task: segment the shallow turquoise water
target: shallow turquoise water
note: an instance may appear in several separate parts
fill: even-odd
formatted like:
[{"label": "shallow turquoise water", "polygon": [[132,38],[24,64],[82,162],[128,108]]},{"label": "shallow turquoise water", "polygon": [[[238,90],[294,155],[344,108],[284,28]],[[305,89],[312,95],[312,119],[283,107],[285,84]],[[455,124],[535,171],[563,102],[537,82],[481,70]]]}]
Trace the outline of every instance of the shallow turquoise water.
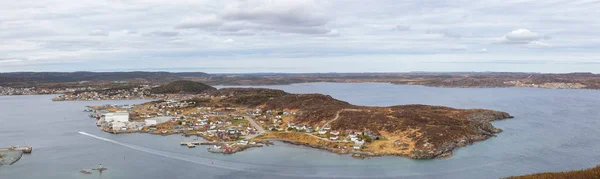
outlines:
[{"label": "shallow turquoise water", "polygon": [[[353,104],[380,106],[404,104],[418,104],[441,105],[462,108],[485,108],[508,112],[517,118],[492,123],[505,131],[497,137],[459,149],[452,158],[437,160],[414,160],[395,157],[382,157],[365,160],[359,160],[309,148],[278,143],[274,146],[254,149],[232,155],[217,155],[209,153],[202,147],[191,149],[179,146],[179,142],[193,139],[175,135],[163,137],[144,134],[114,135],[100,132],[94,124],[94,120],[87,117],[82,110],[86,105],[139,103],[143,101],[100,101],[54,102],[49,100],[54,96],[16,96],[0,97],[0,145],[31,145],[35,150],[13,165],[0,167],[0,178],[196,178],[337,178],[374,177],[385,178],[497,178],[536,172],[570,170],[590,167],[600,164],[600,142],[600,91],[520,88],[471,89],[459,88],[438,88],[371,83],[310,83],[265,87],[281,89],[294,93],[324,93]],[[84,175],[77,172],[82,169],[95,167],[101,163],[110,170],[101,174]],[[78,132],[86,132],[98,138],[83,135]]]}]

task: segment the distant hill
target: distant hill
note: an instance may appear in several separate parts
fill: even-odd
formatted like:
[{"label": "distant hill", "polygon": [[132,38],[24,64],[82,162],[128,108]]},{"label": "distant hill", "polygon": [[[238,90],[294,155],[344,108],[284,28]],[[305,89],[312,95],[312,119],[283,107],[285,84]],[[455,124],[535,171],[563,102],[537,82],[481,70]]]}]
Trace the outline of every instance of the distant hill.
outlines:
[{"label": "distant hill", "polygon": [[197,94],[209,91],[213,91],[217,89],[213,87],[199,82],[197,82],[184,80],[181,80],[173,82],[157,87],[156,87],[150,90],[151,93],[158,94],[163,94],[184,93],[190,93]]},{"label": "distant hill", "polygon": [[208,74],[200,72],[186,72],[182,73],[160,72],[143,72],[139,71],[129,72],[88,72],[82,71],[84,72],[22,72],[4,73],[0,73],[0,84],[3,82],[13,82],[18,79],[22,82],[67,82],[90,81],[114,81],[135,79],[158,80],[169,80],[171,81],[180,79],[183,77],[208,77]]}]

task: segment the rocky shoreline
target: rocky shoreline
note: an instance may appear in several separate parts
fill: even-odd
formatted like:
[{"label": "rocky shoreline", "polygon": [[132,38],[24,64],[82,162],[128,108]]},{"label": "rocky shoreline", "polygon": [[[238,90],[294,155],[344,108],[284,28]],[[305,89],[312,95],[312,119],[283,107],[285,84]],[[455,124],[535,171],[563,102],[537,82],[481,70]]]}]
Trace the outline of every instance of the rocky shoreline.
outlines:
[{"label": "rocky shoreline", "polygon": [[392,156],[398,156],[413,159],[441,159],[451,157],[454,150],[472,144],[476,142],[485,140],[496,136],[495,134],[502,132],[502,130],[494,127],[490,122],[498,120],[510,119],[514,117],[505,112],[494,111],[490,111],[483,114],[479,114],[470,116],[469,121],[475,122],[470,126],[478,131],[472,135],[462,137],[446,143],[439,147],[431,147],[424,150],[415,150],[407,155],[395,153],[381,153],[375,154],[371,152],[356,151],[351,149],[332,149],[325,146],[321,146],[308,143],[276,138],[270,138],[270,140],[276,140],[284,143],[301,146],[304,146],[316,149],[324,150],[341,155],[351,154],[353,158],[363,159],[375,157]]},{"label": "rocky shoreline", "polygon": [[491,123],[492,121],[508,119],[514,118],[514,117],[505,112],[493,111],[489,111],[484,113],[480,113],[470,116],[468,120],[472,122],[470,126],[472,128],[477,132],[471,135],[465,136],[446,143],[442,145],[442,146],[432,150],[416,150],[406,157],[414,159],[423,159],[444,158],[451,157],[455,149],[466,146],[478,141],[482,141],[496,136],[495,134],[502,132],[502,130],[494,127]]}]

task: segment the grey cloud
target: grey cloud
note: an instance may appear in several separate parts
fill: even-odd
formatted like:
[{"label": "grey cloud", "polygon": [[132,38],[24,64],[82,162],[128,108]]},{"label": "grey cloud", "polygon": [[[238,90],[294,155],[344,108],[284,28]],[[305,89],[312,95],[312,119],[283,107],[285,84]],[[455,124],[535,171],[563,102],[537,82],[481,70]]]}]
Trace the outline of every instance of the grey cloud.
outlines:
[{"label": "grey cloud", "polygon": [[[411,66],[419,67],[418,63],[432,59],[469,59],[473,60],[512,59],[565,59],[578,58],[596,62],[600,37],[595,17],[600,15],[591,4],[582,5],[578,2],[532,1],[509,0],[505,2],[485,0],[475,3],[463,0],[455,1],[400,1],[386,0],[370,2],[338,0],[319,1],[315,0],[281,0],[153,1],[136,0],[116,1],[105,0],[87,1],[62,0],[50,3],[39,1],[4,1],[0,7],[0,51],[4,59],[24,59],[20,62],[5,62],[0,66],[0,70],[9,71],[18,69],[4,67],[8,64],[31,65],[34,70],[49,68],[34,68],[34,63],[50,63],[65,64],[69,61],[81,61],[84,69],[90,63],[101,64],[105,61],[117,59],[131,62],[123,67],[138,65],[145,55],[158,49],[172,52],[172,59],[194,59],[196,66],[218,62],[220,66],[243,67],[247,64],[226,62],[230,59],[259,59],[268,67],[277,62],[282,68],[287,65],[314,66],[320,65],[324,58],[332,57],[340,58],[340,62],[351,58],[368,61],[379,58],[402,59],[416,62]],[[170,64],[161,58],[148,65],[168,68]],[[224,54],[223,61],[211,61],[204,56]],[[510,32],[526,26],[532,34]],[[189,52],[181,52],[189,49],[193,52],[203,48],[205,54],[195,56]],[[339,63],[333,71],[349,67],[348,63]],[[291,57],[300,57],[297,64],[284,60]],[[549,47],[554,48],[518,49],[513,47]],[[68,65],[56,65],[62,69],[73,69]],[[489,48],[490,54],[484,54],[482,48]],[[228,39],[236,40],[230,44],[223,43]],[[381,64],[373,63],[371,67],[381,67]],[[392,71],[399,69],[388,65]],[[248,65],[257,63],[249,60]],[[103,30],[98,32],[91,32],[95,29]],[[422,55],[433,55],[426,58]]]},{"label": "grey cloud", "polygon": [[258,34],[267,32],[300,34],[315,35],[329,35],[333,30],[326,27],[331,18],[325,15],[313,1],[284,2],[278,1],[241,1],[236,4],[225,7],[218,12],[213,14],[186,18],[179,24],[174,27],[178,29],[199,29],[217,33],[237,34],[234,32],[239,32],[243,34],[253,33]]},{"label": "grey cloud", "polygon": [[396,25],[393,29],[393,30],[398,31],[406,31],[411,30],[411,27],[410,26],[400,25]]}]

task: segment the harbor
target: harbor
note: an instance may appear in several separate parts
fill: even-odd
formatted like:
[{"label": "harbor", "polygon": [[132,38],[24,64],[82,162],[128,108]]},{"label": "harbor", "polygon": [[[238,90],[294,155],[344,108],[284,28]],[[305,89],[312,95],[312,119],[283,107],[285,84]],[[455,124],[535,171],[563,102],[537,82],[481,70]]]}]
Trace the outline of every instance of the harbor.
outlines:
[{"label": "harbor", "polygon": [[207,151],[214,153],[232,154],[238,152],[245,150],[249,148],[258,147],[262,147],[265,145],[273,145],[273,143],[269,141],[251,142],[246,141],[248,140],[242,140],[238,142],[196,142],[198,141],[190,142],[180,142],[181,147],[182,146],[186,146],[189,148],[194,148],[198,145],[208,145],[208,146],[212,145],[212,147],[207,147]]}]

